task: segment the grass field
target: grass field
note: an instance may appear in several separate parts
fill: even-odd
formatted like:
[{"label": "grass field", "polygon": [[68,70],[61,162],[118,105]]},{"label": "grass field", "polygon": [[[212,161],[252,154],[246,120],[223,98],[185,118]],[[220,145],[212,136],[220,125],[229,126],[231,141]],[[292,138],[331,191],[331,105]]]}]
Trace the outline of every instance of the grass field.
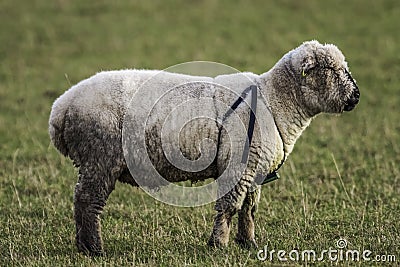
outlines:
[{"label": "grass field", "polygon": [[[76,171],[69,160],[62,157],[50,143],[47,130],[48,117],[53,101],[73,84],[101,70],[129,68],[165,68],[178,63],[195,60],[206,60],[224,63],[240,70],[261,73],[268,70],[282,55],[302,42],[311,39],[337,44],[344,53],[361,90],[361,102],[355,111],[339,116],[323,115],[314,120],[297,144],[292,154],[280,171],[281,179],[264,187],[256,224],[258,246],[278,250],[322,250],[336,247],[336,242],[341,238],[348,240],[347,249],[372,251],[373,255],[396,255],[396,263],[339,261],[338,265],[400,265],[400,31],[400,5],[397,0],[377,1],[348,0],[328,1],[227,1],[206,0],[202,1],[88,1],[46,0],[22,1],[2,0],[0,6],[0,266],[123,266],[254,266],[271,264],[269,260],[262,262],[257,259],[257,251],[240,250],[233,241],[226,249],[214,250],[207,247],[206,242],[211,231],[214,213],[212,204],[197,208],[172,207],[156,201],[140,190],[119,184],[110,197],[102,217],[106,256],[93,259],[77,253],[74,242],[73,189],[76,182]],[[319,266],[336,264],[325,258],[325,262],[315,262]],[[275,256],[274,264],[282,264]],[[306,263],[289,261],[293,265]]]}]

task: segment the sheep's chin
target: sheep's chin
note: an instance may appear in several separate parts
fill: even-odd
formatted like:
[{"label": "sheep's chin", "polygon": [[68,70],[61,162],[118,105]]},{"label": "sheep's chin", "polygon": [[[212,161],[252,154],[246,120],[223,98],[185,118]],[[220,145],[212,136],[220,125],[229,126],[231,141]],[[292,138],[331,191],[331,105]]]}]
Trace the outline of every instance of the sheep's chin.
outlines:
[{"label": "sheep's chin", "polygon": [[346,103],[344,107],[344,111],[350,111],[354,109],[358,103],[359,102],[359,98],[357,97],[351,97]]},{"label": "sheep's chin", "polygon": [[348,112],[354,109],[355,107],[355,105],[351,105],[347,104],[344,108],[343,110],[347,112]]}]

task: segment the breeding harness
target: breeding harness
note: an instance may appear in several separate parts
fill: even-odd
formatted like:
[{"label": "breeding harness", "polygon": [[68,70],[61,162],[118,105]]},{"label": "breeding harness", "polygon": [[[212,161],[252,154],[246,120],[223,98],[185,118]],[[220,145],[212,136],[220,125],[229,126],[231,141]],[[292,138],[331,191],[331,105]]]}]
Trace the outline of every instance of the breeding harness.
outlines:
[{"label": "breeding harness", "polygon": [[[229,110],[227,111],[223,117],[222,122],[224,122],[237,108],[244,100],[247,96],[250,91],[251,93],[251,104],[249,122],[247,132],[247,137],[243,152],[242,157],[241,163],[246,163],[248,159],[251,143],[253,135],[256,118],[257,98],[257,91],[258,87],[255,85],[251,85],[244,90],[238,98],[231,106]],[[263,185],[270,182],[274,181],[280,177],[278,173],[279,168],[283,165],[286,155],[285,148],[283,147],[284,154],[282,160],[279,164],[277,168],[260,179],[256,177],[256,180],[259,185]],[[275,122],[279,134],[282,141],[283,142],[282,136]],[[221,135],[221,131],[219,131],[218,142],[220,142]]]}]

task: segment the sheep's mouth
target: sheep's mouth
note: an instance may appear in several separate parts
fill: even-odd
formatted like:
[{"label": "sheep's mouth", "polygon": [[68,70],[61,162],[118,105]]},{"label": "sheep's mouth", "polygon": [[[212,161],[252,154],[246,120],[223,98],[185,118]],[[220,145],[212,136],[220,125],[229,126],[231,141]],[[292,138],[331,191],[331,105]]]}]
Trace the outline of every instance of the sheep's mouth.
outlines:
[{"label": "sheep's mouth", "polygon": [[349,111],[353,110],[358,103],[360,98],[360,92],[358,87],[355,81],[348,70],[345,70],[347,77],[351,82],[353,84],[354,88],[351,95],[347,101],[344,107],[344,111]]},{"label": "sheep's mouth", "polygon": [[344,107],[344,111],[349,111],[353,110],[358,103],[359,103],[360,93],[357,87],[353,92],[349,99],[347,100],[345,105]]}]

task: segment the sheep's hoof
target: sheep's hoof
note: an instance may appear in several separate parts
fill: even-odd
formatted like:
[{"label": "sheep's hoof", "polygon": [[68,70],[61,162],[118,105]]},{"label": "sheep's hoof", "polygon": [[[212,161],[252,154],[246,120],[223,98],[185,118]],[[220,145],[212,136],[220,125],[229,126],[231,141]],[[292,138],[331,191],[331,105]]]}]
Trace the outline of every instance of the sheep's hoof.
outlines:
[{"label": "sheep's hoof", "polygon": [[213,248],[222,248],[227,246],[227,244],[225,243],[223,243],[219,240],[215,238],[211,237],[210,238],[208,241],[207,245]]},{"label": "sheep's hoof", "polygon": [[249,249],[247,250],[259,248],[255,240],[253,239],[240,239],[236,238],[235,241],[238,245],[244,249]]},{"label": "sheep's hoof", "polygon": [[89,255],[92,257],[100,257],[104,256],[104,252],[102,251],[91,251]]},{"label": "sheep's hoof", "polygon": [[78,251],[83,254],[90,257],[99,257],[104,256],[104,252],[100,249],[94,249],[90,248],[90,249],[86,246],[79,244],[78,247]]},{"label": "sheep's hoof", "polygon": [[94,251],[84,250],[80,250],[80,252],[87,256],[92,257],[100,257],[104,256],[104,252],[102,251]]}]

